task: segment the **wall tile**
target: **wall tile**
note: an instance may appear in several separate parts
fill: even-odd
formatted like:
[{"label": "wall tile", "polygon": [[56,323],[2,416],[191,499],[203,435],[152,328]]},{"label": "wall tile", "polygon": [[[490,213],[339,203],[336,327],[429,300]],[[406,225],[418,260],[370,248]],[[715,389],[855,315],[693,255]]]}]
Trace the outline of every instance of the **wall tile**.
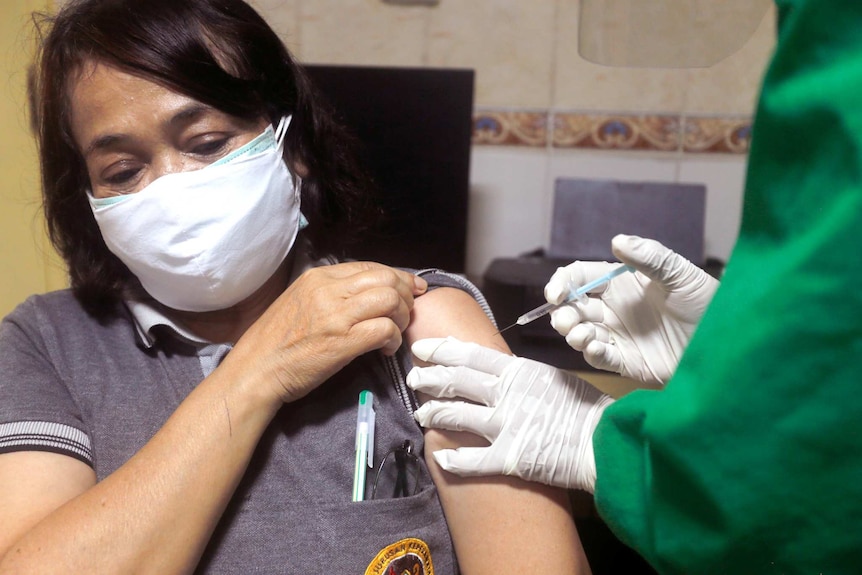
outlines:
[{"label": "wall tile", "polygon": [[476,105],[482,107],[503,107],[548,108],[551,103],[551,87],[553,52],[553,36],[550,32],[553,28],[556,0],[470,0],[466,1],[444,1],[430,12],[430,22],[427,64],[433,66],[474,68],[476,72]]},{"label": "wall tile", "polygon": [[763,76],[775,45],[776,35],[776,15],[774,6],[770,6],[763,19],[751,38],[740,50],[714,65],[708,68],[691,69],[686,71],[686,92],[684,113],[711,114],[749,115],[753,113]]},{"label": "wall tile", "polygon": [[301,58],[300,47],[300,29],[299,16],[300,0],[247,0],[264,18],[280,37],[294,56]]},{"label": "wall tile", "polygon": [[548,218],[552,190],[547,180],[548,157],[544,150],[489,146],[473,148],[471,159],[470,196],[468,230],[467,274],[473,278],[480,278],[493,259],[500,257],[514,257],[528,251],[547,245],[549,235]]},{"label": "wall tile", "polygon": [[745,174],[747,166],[746,155],[720,155],[716,154],[704,155],[686,154],[679,165],[679,181],[703,183],[707,185],[707,197],[705,231],[705,251],[706,255],[727,261],[734,245],[739,231]]},{"label": "wall tile", "polygon": [[300,32],[301,44],[299,53],[302,60],[309,63],[399,66],[418,66],[422,64],[429,13],[433,8],[418,6],[401,6],[386,4],[378,0],[301,0],[300,19]]},{"label": "wall tile", "polygon": [[556,48],[553,104],[554,108],[582,111],[679,113],[683,107],[685,72],[678,69],[630,68],[603,66],[589,62],[581,57],[578,52],[579,0],[561,0],[558,4],[558,13],[555,30]]},{"label": "wall tile", "polygon": [[556,179],[563,177],[574,178],[611,179],[625,181],[679,182],[677,173],[679,156],[675,154],[646,154],[632,152],[628,153],[620,152],[616,153],[580,150],[561,150],[555,149],[549,165],[549,180],[552,188]]}]

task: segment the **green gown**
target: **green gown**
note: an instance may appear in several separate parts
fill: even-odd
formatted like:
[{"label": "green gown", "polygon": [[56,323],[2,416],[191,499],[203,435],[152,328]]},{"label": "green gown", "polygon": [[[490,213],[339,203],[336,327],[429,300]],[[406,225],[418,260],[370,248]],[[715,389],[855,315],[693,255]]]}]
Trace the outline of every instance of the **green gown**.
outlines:
[{"label": "green gown", "polygon": [[862,0],[778,0],[778,42],[764,80],[755,117],[740,234],[718,290],[670,383],[661,391],[636,391],[610,406],[597,428],[594,439],[597,470],[596,501],[600,513],[620,538],[646,558],[660,573],[717,574],[862,573],[862,241]]}]

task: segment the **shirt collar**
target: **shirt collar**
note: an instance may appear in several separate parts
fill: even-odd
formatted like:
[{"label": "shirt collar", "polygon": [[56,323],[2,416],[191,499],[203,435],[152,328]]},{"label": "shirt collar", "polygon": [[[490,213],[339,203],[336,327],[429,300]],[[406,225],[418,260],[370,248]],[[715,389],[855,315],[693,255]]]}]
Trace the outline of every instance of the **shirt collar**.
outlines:
[{"label": "shirt collar", "polygon": [[[131,315],[139,342],[145,349],[151,349],[160,338],[167,334],[185,343],[190,344],[197,348],[203,347],[212,343],[194,334],[169,318],[158,303],[152,300],[136,300],[128,299],[124,302]],[[333,259],[312,260],[309,256],[307,249],[298,249],[291,271],[289,284],[293,283],[300,275],[309,269],[320,266],[336,263]]]},{"label": "shirt collar", "polygon": [[151,349],[158,339],[162,330],[179,340],[200,347],[211,343],[195,335],[172,320],[165,314],[155,302],[136,300],[126,300],[125,304],[131,314],[139,342],[147,349]]}]

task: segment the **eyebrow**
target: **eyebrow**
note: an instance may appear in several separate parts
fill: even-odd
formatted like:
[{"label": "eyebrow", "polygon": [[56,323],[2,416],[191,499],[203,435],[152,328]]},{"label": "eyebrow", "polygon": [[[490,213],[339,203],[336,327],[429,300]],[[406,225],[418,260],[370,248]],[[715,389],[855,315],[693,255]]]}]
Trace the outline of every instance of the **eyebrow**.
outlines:
[{"label": "eyebrow", "polygon": [[192,122],[207,113],[214,111],[214,108],[200,103],[191,103],[172,116],[167,123],[172,126],[180,125]]},{"label": "eyebrow", "polygon": [[88,157],[95,151],[109,148],[117,144],[130,139],[129,136],[121,134],[108,134],[95,138],[84,151],[84,157]]},{"label": "eyebrow", "polygon": [[[169,126],[174,127],[188,124],[196,120],[205,114],[214,110],[211,106],[199,103],[191,103],[181,109],[164,123]],[[105,134],[94,139],[87,147],[83,155],[87,157],[96,150],[103,150],[117,145],[132,139],[129,135],[120,133],[118,134]]]}]

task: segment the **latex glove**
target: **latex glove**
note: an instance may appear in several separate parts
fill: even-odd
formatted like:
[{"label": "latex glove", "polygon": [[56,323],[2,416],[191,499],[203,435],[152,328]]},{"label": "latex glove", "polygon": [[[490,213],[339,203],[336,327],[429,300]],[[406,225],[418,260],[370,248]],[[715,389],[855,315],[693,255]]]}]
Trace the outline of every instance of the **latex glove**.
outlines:
[{"label": "latex glove", "polygon": [[462,398],[469,401],[446,399],[426,402],[414,414],[421,426],[476,433],[492,443],[487,447],[463,447],[453,450],[437,450],[432,455],[443,469],[461,476],[508,475],[555,486],[593,491],[596,477],[592,440],[593,432],[604,410],[613,400],[574,375],[542,363],[509,355],[471,343],[446,338],[418,340],[411,348],[418,359],[437,364],[429,367],[413,367],[406,380],[412,389],[440,398]]},{"label": "latex glove", "polygon": [[[612,239],[612,251],[621,261],[634,267],[637,271],[620,275],[594,291],[585,303],[564,306],[551,313],[551,324],[575,350],[582,351],[587,362],[597,368],[614,372],[648,384],[665,384],[672,376],[693,333],[719,284],[717,280],[681,256],[654,240],[627,235],[618,235]],[[579,286],[608,272],[620,264],[601,262],[576,262],[557,270],[545,287],[545,298],[552,303],[559,303],[570,290],[570,286]]]}]

